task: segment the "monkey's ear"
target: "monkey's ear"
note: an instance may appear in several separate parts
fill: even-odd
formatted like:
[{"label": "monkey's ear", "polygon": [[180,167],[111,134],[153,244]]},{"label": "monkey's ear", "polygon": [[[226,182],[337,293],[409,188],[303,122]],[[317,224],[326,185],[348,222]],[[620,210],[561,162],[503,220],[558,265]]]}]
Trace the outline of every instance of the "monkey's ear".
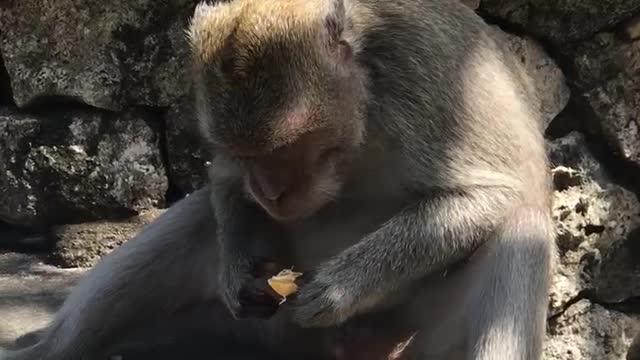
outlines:
[{"label": "monkey's ear", "polygon": [[325,19],[324,26],[327,32],[328,38],[328,46],[335,59],[342,64],[348,63],[348,60],[352,58],[353,51],[352,46],[347,39],[345,32],[345,28],[346,18],[344,2],[343,0],[331,0],[331,5],[329,11]]},{"label": "monkey's ear", "polygon": [[328,33],[329,40],[332,44],[337,44],[343,40],[343,36],[345,19],[345,9],[343,0],[329,0],[331,3],[328,14],[325,19],[325,27]]}]

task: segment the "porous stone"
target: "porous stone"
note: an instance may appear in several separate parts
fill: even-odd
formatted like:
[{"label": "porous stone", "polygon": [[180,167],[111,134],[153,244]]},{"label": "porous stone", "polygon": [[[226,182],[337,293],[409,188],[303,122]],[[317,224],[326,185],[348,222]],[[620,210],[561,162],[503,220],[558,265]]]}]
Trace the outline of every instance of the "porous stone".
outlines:
[{"label": "porous stone", "polygon": [[581,300],[567,309],[561,316],[551,322],[545,344],[543,360],[624,360],[629,346],[640,329],[640,318],[604,308],[587,300]]},{"label": "porous stone", "polygon": [[585,39],[599,31],[619,23],[640,11],[640,0],[501,0],[481,0],[481,12],[521,27],[526,33],[542,37],[557,43]]},{"label": "porous stone", "polygon": [[94,266],[101,258],[132,238],[145,226],[149,224],[164,212],[164,210],[154,209],[149,209],[136,216],[124,219],[108,221],[101,221],[57,226],[53,228],[53,234],[57,241],[53,255],[57,265],[64,267],[81,267],[88,268]]},{"label": "porous stone", "polygon": [[188,49],[184,30],[198,0],[173,0],[160,2],[149,0],[137,0],[121,2],[94,0],[79,1],[67,0],[43,2],[38,0],[9,1],[0,10],[0,46],[11,81],[15,103],[21,107],[43,98],[60,96],[78,99],[90,105],[104,109],[119,110],[126,104],[157,106],[169,106],[185,92],[188,86],[187,68],[186,64]]},{"label": "porous stone", "polygon": [[159,138],[152,119],[144,112],[134,110],[116,114],[88,109],[72,108],[59,108],[39,114],[27,114],[8,109],[0,109],[0,159],[0,191],[0,220],[16,225],[35,226],[77,222],[126,216],[146,208],[162,206],[167,188],[167,180],[159,149]]},{"label": "porous stone", "polygon": [[[640,203],[633,193],[612,182],[597,160],[590,154],[583,136],[575,131],[565,137],[549,142],[550,161],[554,164],[553,177],[555,187],[553,215],[557,223],[558,235],[557,242],[560,256],[559,265],[553,281],[550,301],[553,311],[558,311],[585,290],[592,291],[604,301],[614,300],[619,301],[626,298],[640,295],[640,273],[630,257],[622,258],[618,252],[625,248],[629,236],[640,224]],[[611,262],[613,258],[623,262]]]},{"label": "porous stone", "polygon": [[640,135],[639,131],[640,113],[640,41],[628,41],[614,33],[600,33],[588,41],[565,47],[563,52],[572,73],[572,86],[574,95],[586,113],[590,115],[587,119],[591,122],[591,127],[601,132],[601,136],[612,146],[618,156],[640,165]]}]

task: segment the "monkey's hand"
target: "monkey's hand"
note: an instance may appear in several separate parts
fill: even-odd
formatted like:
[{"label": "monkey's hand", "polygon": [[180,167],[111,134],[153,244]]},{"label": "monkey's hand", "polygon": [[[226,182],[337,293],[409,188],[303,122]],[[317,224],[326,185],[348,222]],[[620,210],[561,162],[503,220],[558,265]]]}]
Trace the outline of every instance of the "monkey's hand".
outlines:
[{"label": "monkey's hand", "polygon": [[315,272],[303,275],[303,284],[289,303],[292,308],[294,321],[303,327],[327,327],[340,324],[355,314],[358,303],[359,293],[356,278],[349,278],[347,266],[338,261],[329,261],[318,268]]},{"label": "monkey's hand", "polygon": [[224,259],[220,262],[220,278],[219,284],[223,301],[235,319],[250,317],[266,318],[271,316],[278,310],[278,295],[271,292],[266,280],[269,275],[274,272],[275,266],[272,270],[266,259],[258,258],[251,259],[238,254],[229,255],[221,257]]}]

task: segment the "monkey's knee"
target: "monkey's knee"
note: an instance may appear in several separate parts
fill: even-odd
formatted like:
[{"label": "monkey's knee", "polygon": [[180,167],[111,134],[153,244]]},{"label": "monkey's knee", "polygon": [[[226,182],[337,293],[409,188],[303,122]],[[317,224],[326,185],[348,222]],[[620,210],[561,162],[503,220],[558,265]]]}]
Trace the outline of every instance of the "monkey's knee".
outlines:
[{"label": "monkey's knee", "polygon": [[501,271],[496,274],[517,274],[518,270],[525,271],[534,270],[538,274],[543,269],[550,269],[555,260],[554,231],[553,223],[549,215],[540,208],[524,206],[514,209],[497,228],[484,247],[486,248],[484,252],[493,266],[501,266],[502,270],[513,269],[516,273]]}]

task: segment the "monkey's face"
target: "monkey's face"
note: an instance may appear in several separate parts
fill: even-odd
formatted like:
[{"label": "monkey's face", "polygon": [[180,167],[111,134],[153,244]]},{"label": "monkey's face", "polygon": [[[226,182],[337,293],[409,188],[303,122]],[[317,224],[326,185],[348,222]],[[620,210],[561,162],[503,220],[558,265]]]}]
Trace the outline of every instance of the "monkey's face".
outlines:
[{"label": "monkey's face", "polygon": [[274,219],[285,222],[299,220],[311,215],[326,204],[338,194],[344,178],[343,168],[347,161],[348,150],[332,136],[332,129],[319,129],[304,134],[291,143],[264,154],[244,158],[240,160],[245,170],[245,186],[247,193],[269,213]]},{"label": "monkey's face", "polygon": [[283,221],[300,220],[316,212],[337,195],[348,174],[347,170],[363,139],[364,123],[362,112],[365,94],[362,73],[357,65],[351,44],[343,39],[342,8],[324,7],[303,1],[288,3],[250,2],[214,6],[203,5],[196,12],[190,32],[194,56],[196,93],[199,122],[204,138],[218,150],[237,160],[243,169],[246,192],[274,218]]},{"label": "monkey's face", "polygon": [[348,174],[349,163],[353,160],[362,141],[364,125],[359,109],[362,101],[360,85],[356,78],[355,69],[339,68],[331,60],[323,57],[326,52],[308,52],[315,55],[304,59],[294,55],[279,54],[278,59],[259,58],[254,60],[254,66],[246,69],[226,91],[213,90],[219,93],[208,102],[215,103],[208,110],[211,116],[207,118],[207,135],[218,148],[237,160],[244,171],[246,192],[275,219],[281,221],[295,221],[310,216],[337,196]]}]

